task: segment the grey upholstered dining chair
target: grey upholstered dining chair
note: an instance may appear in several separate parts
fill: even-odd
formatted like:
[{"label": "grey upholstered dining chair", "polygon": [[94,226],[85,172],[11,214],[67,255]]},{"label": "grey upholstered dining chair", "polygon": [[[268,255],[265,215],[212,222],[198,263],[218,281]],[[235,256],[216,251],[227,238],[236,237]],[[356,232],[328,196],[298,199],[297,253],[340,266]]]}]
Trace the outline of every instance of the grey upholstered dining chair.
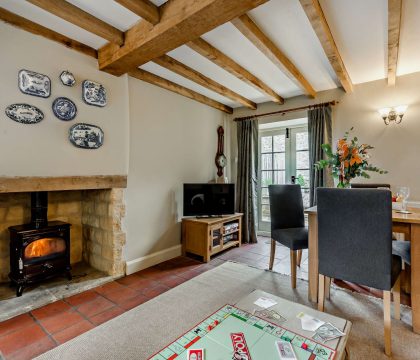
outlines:
[{"label": "grey upholstered dining chair", "polygon": [[401,259],[392,254],[392,217],[391,194],[390,190],[370,189],[335,189],[317,188],[318,210],[318,237],[319,279],[319,296],[318,309],[323,312],[325,297],[325,277],[339,279],[378,289],[383,290],[385,353],[391,356],[391,289],[394,293],[394,317],[400,319],[400,285]]},{"label": "grey upholstered dining chair", "polygon": [[[409,241],[394,240],[392,243],[392,250],[393,254],[399,256],[405,264],[411,265],[411,245]],[[352,183],[351,186],[352,189],[373,188],[386,188],[390,189],[392,185],[381,183]]]},{"label": "grey upholstered dining chair", "polygon": [[271,225],[271,247],[269,269],[272,270],[274,262],[276,246],[276,241],[290,249],[291,275],[291,284],[292,288],[296,288],[296,268],[300,265],[302,254],[302,249],[308,249],[308,231],[305,226],[303,202],[300,185],[271,185],[268,187],[269,193]]}]

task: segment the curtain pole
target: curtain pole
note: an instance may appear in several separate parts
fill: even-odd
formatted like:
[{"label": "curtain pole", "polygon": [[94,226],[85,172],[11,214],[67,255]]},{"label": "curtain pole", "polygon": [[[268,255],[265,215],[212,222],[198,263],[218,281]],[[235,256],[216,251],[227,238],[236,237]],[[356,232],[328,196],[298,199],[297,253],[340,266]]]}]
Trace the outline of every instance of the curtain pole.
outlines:
[{"label": "curtain pole", "polygon": [[234,121],[241,121],[245,120],[256,119],[261,117],[270,116],[278,114],[279,114],[283,115],[290,112],[300,111],[298,110],[312,109],[318,107],[329,105],[333,106],[339,103],[339,101],[335,100],[332,101],[310,105],[294,108],[293,108],[266,113],[253,115],[250,116],[240,117],[235,118]]}]

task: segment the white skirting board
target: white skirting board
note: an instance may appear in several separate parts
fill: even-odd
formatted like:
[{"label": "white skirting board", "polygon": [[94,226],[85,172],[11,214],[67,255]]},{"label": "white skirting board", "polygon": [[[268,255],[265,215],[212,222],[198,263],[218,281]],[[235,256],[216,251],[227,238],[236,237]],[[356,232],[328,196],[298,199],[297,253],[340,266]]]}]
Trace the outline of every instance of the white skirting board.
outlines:
[{"label": "white skirting board", "polygon": [[179,256],[181,256],[182,252],[182,245],[177,245],[164,250],[163,250],[132,260],[126,262],[126,274],[129,275],[152,266]]}]

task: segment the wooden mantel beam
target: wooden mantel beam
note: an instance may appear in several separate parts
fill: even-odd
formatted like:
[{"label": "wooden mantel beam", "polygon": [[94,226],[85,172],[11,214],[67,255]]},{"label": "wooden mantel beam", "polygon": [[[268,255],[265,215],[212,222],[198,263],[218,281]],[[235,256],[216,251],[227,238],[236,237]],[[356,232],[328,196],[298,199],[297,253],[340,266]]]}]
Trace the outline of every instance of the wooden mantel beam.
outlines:
[{"label": "wooden mantel beam", "polygon": [[99,36],[115,44],[120,45],[124,44],[124,33],[110,25],[79,8],[64,0],[27,0],[28,2],[41,8],[46,11],[51,13],[73,24]]},{"label": "wooden mantel beam", "polygon": [[316,34],[317,35],[327,57],[345,91],[349,93],[353,91],[353,85],[340,54],[320,4],[318,0],[299,0]]},{"label": "wooden mantel beam", "polygon": [[207,97],[192,90],[172,82],[168,80],[158,76],[154,74],[141,69],[136,69],[128,72],[129,75],[137,79],[141,80],[168,90],[197,101],[232,115],[233,111],[232,108]]},{"label": "wooden mantel beam", "polygon": [[51,177],[0,177],[0,193],[28,192],[41,191],[53,191],[76,190],[108,189],[117,188],[127,188],[127,175],[93,175],[91,176],[73,176]]},{"label": "wooden mantel beam", "polygon": [[245,14],[232,21],[233,25],[246,37],[271,61],[294,82],[308,95],[312,97],[316,97],[316,92],[312,86],[286,55],[269,39],[257,25],[248,15]]},{"label": "wooden mantel beam", "polygon": [[167,55],[164,55],[160,57],[152,60],[157,64],[190,80],[217,93],[241,104],[251,109],[255,110],[258,106],[253,102],[238,94],[213,80],[193,69],[187,66],[173,58]]},{"label": "wooden mantel beam", "polygon": [[396,74],[397,68],[399,47],[400,35],[401,24],[402,4],[402,0],[388,0],[388,85],[392,86],[395,85],[396,79]]},{"label": "wooden mantel beam", "polygon": [[266,84],[251,73],[219,50],[201,38],[198,38],[186,44],[188,46],[193,50],[222,68],[262,93],[270,97],[271,101],[281,104],[284,104],[284,99]]},{"label": "wooden mantel beam", "polygon": [[245,12],[254,8],[269,0],[202,0],[198,1],[184,0],[170,0],[160,7],[160,22],[155,26],[143,21],[135,25],[125,33],[125,44],[121,47],[110,45],[99,50],[99,69],[118,76],[136,68],[196,38],[220,25],[229,21]]},{"label": "wooden mantel beam", "polygon": [[15,14],[5,9],[0,7],[0,20],[1,20],[16,27],[36,35],[39,35],[50,40],[57,42],[67,47],[92,57],[97,58],[97,51],[90,47],[75,40],[71,39],[66,36],[49,29],[43,26],[33,22],[25,18]]},{"label": "wooden mantel beam", "polygon": [[160,21],[160,17],[159,8],[150,1],[148,0],[115,0],[116,2],[125,7],[151,24],[156,25]]}]

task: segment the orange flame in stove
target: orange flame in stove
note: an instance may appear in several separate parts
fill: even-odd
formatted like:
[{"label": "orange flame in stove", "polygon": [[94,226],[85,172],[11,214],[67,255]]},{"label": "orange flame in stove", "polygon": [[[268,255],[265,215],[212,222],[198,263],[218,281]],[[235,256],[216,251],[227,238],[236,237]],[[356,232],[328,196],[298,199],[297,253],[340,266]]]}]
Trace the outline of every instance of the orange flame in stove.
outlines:
[{"label": "orange flame in stove", "polygon": [[62,238],[44,238],[35,241],[28,245],[25,249],[24,255],[26,259],[30,258],[47,256],[52,254],[65,252],[66,247],[65,242]]}]

